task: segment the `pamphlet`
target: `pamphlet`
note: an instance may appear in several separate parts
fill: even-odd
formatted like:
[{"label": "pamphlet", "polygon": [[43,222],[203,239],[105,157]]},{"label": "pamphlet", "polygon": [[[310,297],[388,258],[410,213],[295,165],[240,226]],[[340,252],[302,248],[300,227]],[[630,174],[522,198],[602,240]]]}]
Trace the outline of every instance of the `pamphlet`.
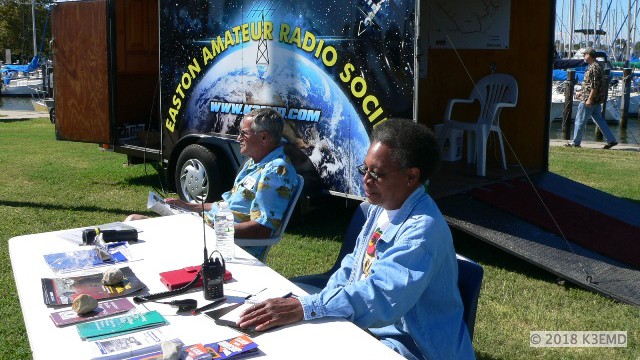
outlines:
[{"label": "pamphlet", "polygon": [[132,309],[135,307],[127,298],[121,298],[119,299],[111,300],[100,302],[95,310],[87,314],[79,315],[74,311],[69,309],[69,310],[60,311],[51,313],[50,316],[52,320],[57,327],[80,323],[106,317],[117,314],[123,313]]},{"label": "pamphlet", "polygon": [[[183,354],[182,359],[190,354],[193,355],[198,352],[199,349],[204,349],[210,354],[210,358],[217,360],[227,359],[233,357],[238,357],[241,355],[252,354],[258,351],[258,345],[248,336],[242,333],[242,335],[222,341],[205,344],[194,344],[189,346],[185,346],[182,348]],[[163,356],[161,351],[158,351],[130,358],[129,360],[162,360]],[[192,355],[191,359],[196,359]]]},{"label": "pamphlet", "polygon": [[127,242],[106,243],[106,249],[111,258],[107,260],[103,260],[94,246],[88,246],[84,249],[75,251],[47,254],[43,255],[46,262],[55,274],[62,273],[116,264],[116,263],[140,260],[131,253]]},{"label": "pamphlet", "polygon": [[46,305],[67,305],[72,303],[75,298],[81,294],[86,294],[91,296],[97,300],[109,298],[122,297],[146,287],[135,275],[129,267],[124,267],[119,269],[123,272],[124,278],[121,283],[114,285],[106,285],[102,284],[103,273],[101,272],[71,277],[53,278],[41,278],[44,301]]},{"label": "pamphlet", "polygon": [[96,340],[121,335],[157,326],[163,325],[167,323],[166,319],[157,311],[152,311],[144,313],[138,313],[86,323],[77,325],[77,331],[82,339],[91,340]]},{"label": "pamphlet", "polygon": [[[157,329],[141,332],[133,333],[113,338],[94,341],[88,343],[90,350],[90,358],[104,360],[119,359],[123,359],[135,356],[161,351],[161,342],[167,338]],[[179,339],[173,339],[173,341],[183,344]]]},{"label": "pamphlet", "polygon": [[157,194],[153,192],[149,192],[148,200],[147,204],[147,208],[153,211],[162,216],[167,216],[187,213],[196,215],[200,216],[198,214],[187,209],[182,208],[168,203],[162,197]]}]

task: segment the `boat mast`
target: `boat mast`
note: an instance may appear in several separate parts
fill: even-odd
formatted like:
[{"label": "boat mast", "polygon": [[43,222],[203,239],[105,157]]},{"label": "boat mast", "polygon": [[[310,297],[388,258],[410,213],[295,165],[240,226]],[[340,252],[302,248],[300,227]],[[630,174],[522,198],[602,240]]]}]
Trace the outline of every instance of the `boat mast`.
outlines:
[{"label": "boat mast", "polygon": [[634,14],[632,12],[632,1],[628,0],[628,23],[627,44],[627,60],[630,61],[631,57],[631,38],[632,18],[635,20]]},{"label": "boat mast", "polygon": [[33,45],[34,57],[37,56],[37,52],[36,35],[35,13],[35,0],[32,0],[32,5],[31,9],[32,15],[32,30]]},{"label": "boat mast", "polygon": [[574,9],[575,1],[576,0],[571,0],[570,5],[570,28],[569,45],[568,58],[572,58],[573,56],[572,51],[573,53],[573,47],[574,27],[574,15],[575,7]]}]

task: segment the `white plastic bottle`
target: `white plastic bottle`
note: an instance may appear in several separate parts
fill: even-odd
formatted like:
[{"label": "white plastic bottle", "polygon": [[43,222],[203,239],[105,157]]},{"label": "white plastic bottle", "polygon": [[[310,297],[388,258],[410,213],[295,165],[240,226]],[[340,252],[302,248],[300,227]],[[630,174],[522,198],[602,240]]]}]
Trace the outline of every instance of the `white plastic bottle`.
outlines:
[{"label": "white plastic bottle", "polygon": [[216,248],[221,254],[225,261],[232,260],[234,257],[235,248],[234,243],[234,217],[227,202],[222,201],[218,203],[218,210],[214,217],[214,227],[216,235]]}]

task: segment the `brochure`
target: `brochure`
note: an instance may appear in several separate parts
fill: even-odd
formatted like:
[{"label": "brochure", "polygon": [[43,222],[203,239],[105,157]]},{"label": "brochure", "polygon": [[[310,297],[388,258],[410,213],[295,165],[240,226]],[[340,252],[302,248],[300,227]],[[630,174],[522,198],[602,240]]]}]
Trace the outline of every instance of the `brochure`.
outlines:
[{"label": "brochure", "polygon": [[73,251],[58,253],[47,254],[43,255],[46,262],[52,270],[56,274],[116,264],[117,263],[140,260],[131,253],[127,242],[106,243],[106,249],[110,256],[109,260],[102,260],[95,246],[87,246],[85,249]]},{"label": "brochure", "polygon": [[182,208],[174,205],[169,204],[165,202],[164,198],[153,192],[149,192],[148,200],[147,204],[147,208],[153,211],[162,216],[167,216],[186,213],[193,214],[198,216],[200,215],[187,209]]},{"label": "brochure", "polygon": [[136,307],[126,298],[117,299],[101,302],[99,303],[97,308],[92,312],[78,316],[75,311],[69,309],[69,310],[60,311],[51,313],[50,317],[56,326],[60,327],[85,322],[126,312]]},{"label": "brochure", "polygon": [[[88,343],[90,350],[90,358],[102,360],[123,359],[135,356],[161,351],[161,342],[167,338],[157,329],[141,332],[133,333],[113,338],[94,341]],[[178,342],[182,345],[184,344],[178,339],[174,339],[170,341]]]},{"label": "brochure", "polygon": [[144,313],[138,313],[86,323],[76,325],[76,327],[79,334],[82,339],[93,340],[101,339],[125,334],[144,329],[162,325],[167,323],[166,319],[157,311],[151,311]]},{"label": "brochure", "polygon": [[[212,359],[218,360],[227,359],[233,357],[235,358],[247,354],[252,354],[258,351],[258,345],[248,336],[243,334],[238,336],[222,341],[205,344],[196,344],[182,347],[183,355],[181,359],[187,356],[190,349],[192,354],[196,353],[195,349],[199,349],[203,348],[210,354]],[[155,352],[130,358],[129,360],[163,360],[162,351],[157,351]]]},{"label": "brochure", "polygon": [[119,269],[123,272],[124,280],[119,284],[110,286],[102,284],[103,273],[101,272],[71,277],[51,278],[41,278],[44,301],[46,305],[67,305],[72,303],[75,298],[81,294],[86,294],[92,296],[97,300],[111,298],[122,297],[146,287],[135,275],[129,267],[124,267]]}]

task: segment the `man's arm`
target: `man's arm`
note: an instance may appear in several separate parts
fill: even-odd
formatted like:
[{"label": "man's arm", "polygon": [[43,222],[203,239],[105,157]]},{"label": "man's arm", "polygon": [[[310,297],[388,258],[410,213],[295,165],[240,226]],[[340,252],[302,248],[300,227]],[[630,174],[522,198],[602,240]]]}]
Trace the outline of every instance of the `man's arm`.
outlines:
[{"label": "man's arm", "polygon": [[271,234],[272,230],[269,228],[253,220],[235,224],[234,227],[235,236],[241,238],[252,238],[261,239],[268,238]]},{"label": "man's arm", "polygon": [[596,91],[594,86],[591,90],[587,99],[585,102],[586,106],[590,108],[593,103],[593,99],[594,99],[596,95]]}]

